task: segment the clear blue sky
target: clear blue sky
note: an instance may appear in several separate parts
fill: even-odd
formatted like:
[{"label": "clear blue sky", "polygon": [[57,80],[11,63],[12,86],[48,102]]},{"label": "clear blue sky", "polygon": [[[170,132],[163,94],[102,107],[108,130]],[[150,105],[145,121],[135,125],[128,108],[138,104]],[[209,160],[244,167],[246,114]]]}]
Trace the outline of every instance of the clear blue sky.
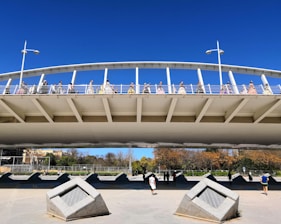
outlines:
[{"label": "clear blue sky", "polygon": [[[216,47],[216,41],[220,40],[220,47],[226,52],[221,58],[223,64],[241,65],[281,70],[281,0],[275,0],[262,1],[258,0],[136,0],[39,0],[11,0],[7,1],[0,1],[1,52],[0,57],[0,73],[20,70],[22,56],[20,52],[24,44],[24,40],[28,40],[28,48],[40,49],[40,55],[28,54],[25,61],[25,69],[53,66],[67,64],[119,61],[180,61],[217,63],[217,54],[206,55],[205,51]],[[79,76],[79,72],[76,79],[81,83],[87,83],[92,77],[95,83],[102,81],[102,76],[91,77],[90,75]],[[259,77],[248,78],[242,76],[236,79],[238,84],[248,83],[250,78],[260,83]],[[109,73],[111,83],[128,83],[133,80],[119,80],[117,76],[111,78]],[[218,74],[209,77],[208,83],[218,83]],[[56,76],[48,79],[49,83],[58,82],[62,77]],[[187,83],[197,83],[195,74],[194,77],[188,77]],[[268,79],[270,84],[280,84],[280,79]],[[149,82],[158,83],[161,78],[156,77]],[[70,77],[65,76],[65,83],[70,82]],[[224,82],[228,81],[227,74],[223,75]]]},{"label": "clear blue sky", "polygon": [[83,153],[83,155],[90,155],[99,156],[103,156],[110,152],[116,154],[117,154],[120,152],[122,152],[124,156],[128,155],[128,154],[130,151],[131,150],[133,154],[133,159],[139,160],[143,157],[153,158],[154,157],[152,148],[117,148],[104,148],[96,149],[98,148],[92,149],[86,148],[84,149],[79,149],[78,148],[79,152]]}]

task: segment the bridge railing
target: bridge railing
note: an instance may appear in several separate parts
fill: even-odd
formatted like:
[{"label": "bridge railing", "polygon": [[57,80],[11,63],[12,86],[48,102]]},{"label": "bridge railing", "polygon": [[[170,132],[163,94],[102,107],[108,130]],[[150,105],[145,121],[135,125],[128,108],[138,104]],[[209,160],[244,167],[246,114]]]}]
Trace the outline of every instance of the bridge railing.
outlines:
[{"label": "bridge railing", "polygon": [[[72,86],[64,85],[59,86],[55,85],[34,86],[23,86],[19,89],[19,85],[10,85],[8,88],[4,85],[0,85],[0,94],[132,94],[136,93],[143,94],[169,94],[169,89],[171,90],[171,94],[281,94],[281,86],[277,85],[266,87],[262,85],[255,85],[254,92],[249,90],[250,89],[248,85],[237,85],[237,88],[233,86],[226,84],[221,87],[218,85],[209,85],[199,86],[196,84],[178,85],[174,85],[174,84],[170,86],[166,85],[150,84],[140,85],[136,86],[120,84],[105,85],[95,85],[80,84]],[[237,92],[233,91],[236,89],[239,91]],[[265,89],[268,88],[268,91]]]}]

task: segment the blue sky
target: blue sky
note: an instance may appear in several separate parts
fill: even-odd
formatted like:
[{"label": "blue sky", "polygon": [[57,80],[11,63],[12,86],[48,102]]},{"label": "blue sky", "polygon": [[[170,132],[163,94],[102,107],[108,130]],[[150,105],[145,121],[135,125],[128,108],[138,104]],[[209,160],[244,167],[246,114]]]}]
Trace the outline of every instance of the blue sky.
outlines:
[{"label": "blue sky", "polygon": [[78,150],[84,155],[85,155],[103,156],[110,152],[116,154],[116,155],[120,152],[122,152],[124,156],[128,155],[130,151],[130,149],[133,154],[133,159],[139,160],[143,157],[153,158],[154,157],[152,148],[108,148],[92,149],[86,148],[84,149],[82,148]]},{"label": "blue sky", "polygon": [[[220,46],[225,52],[221,57],[222,64],[229,64],[258,67],[270,69],[281,70],[281,0],[258,1],[254,0],[160,0],[43,0],[10,0],[8,1],[0,1],[1,52],[0,57],[0,73],[20,71],[24,40],[28,41],[28,48],[34,48],[40,50],[40,55],[27,54],[25,62],[25,69],[54,66],[66,64],[125,61],[177,61],[217,63],[217,54],[206,55],[205,51],[216,47],[216,41],[219,40]],[[77,82],[85,84],[92,78],[95,83],[102,82],[102,72],[98,74],[85,74],[81,76],[77,75]],[[109,72],[110,83],[128,83],[132,80],[124,76],[120,77]],[[241,76],[235,77],[238,84],[248,83],[250,79],[258,83],[262,82],[259,77]],[[71,78],[70,74],[62,76],[48,77],[49,84],[63,79],[67,85]],[[204,78],[209,83],[219,83],[218,72]],[[164,74],[156,73],[148,82],[157,83],[165,78]],[[187,77],[184,83],[196,83],[197,75]],[[269,84],[280,84],[280,79],[269,79]],[[174,77],[174,83],[179,82],[184,77]],[[227,74],[223,74],[224,82],[228,81]]]}]

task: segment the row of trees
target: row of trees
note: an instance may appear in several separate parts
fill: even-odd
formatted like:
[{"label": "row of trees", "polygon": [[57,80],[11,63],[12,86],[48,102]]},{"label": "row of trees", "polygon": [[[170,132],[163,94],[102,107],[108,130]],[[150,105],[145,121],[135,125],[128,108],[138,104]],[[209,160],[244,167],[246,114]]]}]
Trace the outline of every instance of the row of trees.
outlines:
[{"label": "row of trees", "polygon": [[128,153],[124,153],[121,151],[116,154],[111,152],[106,154],[105,156],[96,156],[92,155],[84,154],[80,152],[75,148],[71,149],[68,149],[66,153],[64,153],[62,157],[56,157],[53,153],[49,153],[45,156],[50,157],[50,165],[53,166],[72,166],[78,164],[93,164],[103,166],[113,166],[124,167],[128,166],[130,160],[130,156],[132,159],[132,154],[129,150]]},{"label": "row of trees", "polygon": [[128,167],[131,160],[132,162],[132,170],[141,173],[144,171],[154,171],[159,169],[164,170],[229,170],[241,171],[243,166],[250,170],[264,170],[268,171],[277,170],[281,170],[281,151],[277,150],[230,150],[214,149],[196,150],[177,148],[179,149],[167,148],[158,148],[153,150],[154,158],[150,158],[144,157],[139,160],[134,160],[132,151],[130,149],[126,154],[121,151],[116,154],[112,153],[108,153],[104,156],[95,156],[82,154],[76,149],[69,149],[67,153],[60,158],[56,158],[53,154],[49,154],[51,161],[50,165],[55,166],[71,166],[75,164],[94,164],[102,166],[109,166]]},{"label": "row of trees", "polygon": [[281,150],[235,150],[209,149],[197,151],[192,150],[180,149],[154,149],[155,162],[165,169],[201,170],[224,170],[228,169],[232,170],[241,171],[244,166],[248,170],[265,170],[269,171],[274,170],[281,170]]}]

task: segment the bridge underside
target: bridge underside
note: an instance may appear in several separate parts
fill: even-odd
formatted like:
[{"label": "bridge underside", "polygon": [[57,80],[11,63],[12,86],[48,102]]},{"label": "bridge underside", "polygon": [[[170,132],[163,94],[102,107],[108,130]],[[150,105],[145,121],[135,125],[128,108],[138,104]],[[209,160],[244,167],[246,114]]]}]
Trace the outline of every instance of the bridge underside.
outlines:
[{"label": "bridge underside", "polygon": [[127,95],[117,94],[109,95],[103,94],[81,95],[0,95],[0,148],[37,147],[43,148],[48,147],[207,147],[264,149],[269,148],[281,148],[281,95],[192,95],[168,94],[164,95],[150,94],[141,94]]}]

